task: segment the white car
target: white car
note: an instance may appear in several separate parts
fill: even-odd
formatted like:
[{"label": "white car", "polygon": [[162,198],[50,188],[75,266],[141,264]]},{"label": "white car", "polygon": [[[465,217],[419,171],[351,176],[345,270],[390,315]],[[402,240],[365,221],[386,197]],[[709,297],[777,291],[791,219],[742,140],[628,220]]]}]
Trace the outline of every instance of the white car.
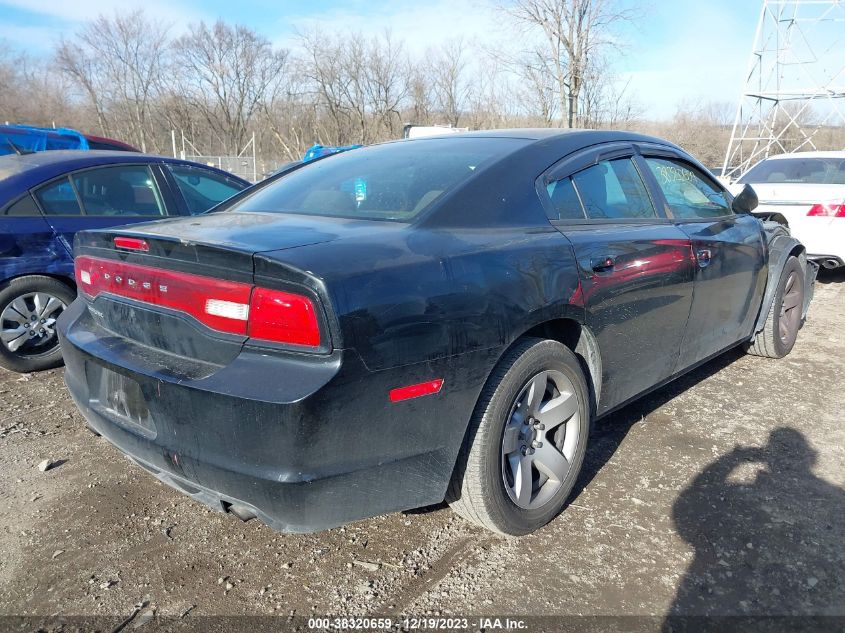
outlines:
[{"label": "white car", "polygon": [[772,156],[758,163],[739,178],[731,188],[735,193],[746,184],[750,184],[758,194],[759,204],[754,213],[781,213],[788,223],[791,233],[805,245],[809,258],[817,261],[826,268],[835,268],[845,265],[845,151],[828,151],[824,152],[804,152]]}]

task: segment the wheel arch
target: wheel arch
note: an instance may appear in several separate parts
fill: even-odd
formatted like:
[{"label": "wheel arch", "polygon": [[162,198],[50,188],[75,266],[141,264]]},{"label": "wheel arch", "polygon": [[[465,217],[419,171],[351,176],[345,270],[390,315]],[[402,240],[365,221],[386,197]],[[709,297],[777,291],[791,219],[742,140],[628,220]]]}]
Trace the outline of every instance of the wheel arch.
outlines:
[{"label": "wheel arch", "polygon": [[75,292],[78,290],[74,279],[68,276],[56,273],[37,271],[20,273],[3,279],[0,283],[0,288],[5,287],[11,283],[12,281],[26,277],[32,277],[34,276],[51,278],[62,283]]},{"label": "wheel arch", "polygon": [[768,271],[768,280],[752,336],[763,330],[772,304],[777,287],[777,283],[788,259],[793,256],[797,257],[805,273],[806,287],[804,305],[802,309],[802,317],[806,315],[812,295],[812,286],[817,270],[816,264],[807,260],[806,249],[801,242],[786,232],[782,230],[775,233],[769,242]]},{"label": "wheel arch", "polygon": [[513,343],[504,351],[502,355],[516,342],[526,337],[536,337],[554,340],[563,344],[575,354],[582,366],[587,382],[591,401],[590,406],[591,415],[595,415],[602,390],[602,361],[599,346],[595,336],[588,327],[577,320],[572,318],[558,318],[538,323],[516,337]]}]

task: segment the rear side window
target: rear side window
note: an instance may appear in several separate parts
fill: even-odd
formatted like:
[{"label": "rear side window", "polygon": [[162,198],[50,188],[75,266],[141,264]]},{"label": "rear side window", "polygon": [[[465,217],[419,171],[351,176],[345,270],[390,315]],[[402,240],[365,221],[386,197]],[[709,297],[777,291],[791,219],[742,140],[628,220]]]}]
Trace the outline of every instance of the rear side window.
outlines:
[{"label": "rear side window", "polygon": [[165,216],[165,209],[152,173],[149,167],[141,165],[122,165],[81,171],[73,175],[73,182],[79,194],[86,214],[97,216]]},{"label": "rear side window", "polygon": [[216,173],[189,166],[179,165],[169,165],[169,168],[186,203],[189,211],[193,215],[202,213],[239,192],[245,187],[241,184]]},{"label": "rear side window", "polygon": [[550,216],[550,220],[585,220],[585,215],[584,210],[578,197],[571,179],[566,178],[548,184],[546,190],[554,210],[554,214]]},{"label": "rear side window", "polygon": [[722,217],[732,214],[723,192],[713,186],[691,168],[675,161],[655,158],[645,158],[646,162],[657,181],[675,218],[684,219],[704,219]]},{"label": "rear side window", "polygon": [[0,215],[11,216],[39,216],[40,213],[36,204],[31,195],[28,194],[19,200],[8,206],[0,212]]},{"label": "rear side window", "polygon": [[627,158],[608,161],[603,161],[572,176],[573,181],[588,218],[593,219],[632,219],[655,218],[657,215],[646,188],[632,160]]},{"label": "rear side window", "polygon": [[65,177],[42,187],[34,193],[45,215],[58,216],[67,216],[80,215],[81,213],[77,197],[69,178]]},{"label": "rear side window", "polygon": [[845,184],[845,158],[797,158],[782,158],[765,160],[759,163],[739,179],[738,183],[760,183],[831,184]]},{"label": "rear side window", "polygon": [[410,221],[486,167],[527,143],[523,139],[484,137],[468,138],[456,137],[395,142],[356,149],[326,157],[300,167],[235,204],[227,212],[271,212],[342,217],[370,220]]}]

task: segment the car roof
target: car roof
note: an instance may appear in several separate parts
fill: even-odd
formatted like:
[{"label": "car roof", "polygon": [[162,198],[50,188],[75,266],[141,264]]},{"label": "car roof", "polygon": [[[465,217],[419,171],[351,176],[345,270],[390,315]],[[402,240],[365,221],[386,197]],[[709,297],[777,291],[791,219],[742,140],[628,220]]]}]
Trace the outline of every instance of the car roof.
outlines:
[{"label": "car roof", "polygon": [[82,165],[97,165],[109,162],[130,162],[134,161],[149,162],[165,160],[180,162],[188,162],[160,156],[140,153],[131,153],[114,150],[51,150],[21,154],[23,155],[10,154],[0,157],[0,162],[5,167],[6,162],[14,162],[20,165],[22,169],[72,163]]},{"label": "car roof", "polygon": [[615,130],[600,130],[580,128],[505,128],[497,129],[480,130],[426,137],[410,140],[423,140],[427,138],[469,138],[478,137],[513,138],[537,141],[555,138],[568,138],[582,140],[589,137],[594,137],[599,142],[603,142],[609,138],[618,138],[622,140],[628,140],[632,137],[667,144],[665,140],[625,131]]},{"label": "car roof", "polygon": [[628,131],[616,130],[602,130],[575,128],[510,128],[484,130],[456,133],[412,139],[405,139],[397,142],[425,142],[438,139],[507,138],[525,140],[529,145],[536,144],[548,145],[556,147],[561,156],[574,151],[593,145],[616,142],[631,143],[648,143],[661,145],[683,150],[676,145],[664,139]]},{"label": "car roof", "polygon": [[130,152],[105,150],[51,150],[18,155],[8,155],[0,156],[0,204],[5,203],[7,199],[53,178],[69,172],[90,167],[127,163],[153,163],[162,162],[195,166],[210,170],[245,183],[243,179],[213,167],[169,157]]}]

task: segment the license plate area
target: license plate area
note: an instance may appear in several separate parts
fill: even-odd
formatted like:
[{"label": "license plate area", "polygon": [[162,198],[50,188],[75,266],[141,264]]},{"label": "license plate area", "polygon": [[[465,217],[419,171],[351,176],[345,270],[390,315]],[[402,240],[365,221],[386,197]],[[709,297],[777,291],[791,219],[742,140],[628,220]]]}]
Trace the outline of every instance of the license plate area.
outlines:
[{"label": "license plate area", "polygon": [[95,409],[106,415],[110,420],[127,429],[148,439],[154,439],[157,434],[156,428],[149,411],[142,389],[138,382],[131,378],[106,368],[100,368],[98,378],[89,382],[92,387],[90,405]]}]

